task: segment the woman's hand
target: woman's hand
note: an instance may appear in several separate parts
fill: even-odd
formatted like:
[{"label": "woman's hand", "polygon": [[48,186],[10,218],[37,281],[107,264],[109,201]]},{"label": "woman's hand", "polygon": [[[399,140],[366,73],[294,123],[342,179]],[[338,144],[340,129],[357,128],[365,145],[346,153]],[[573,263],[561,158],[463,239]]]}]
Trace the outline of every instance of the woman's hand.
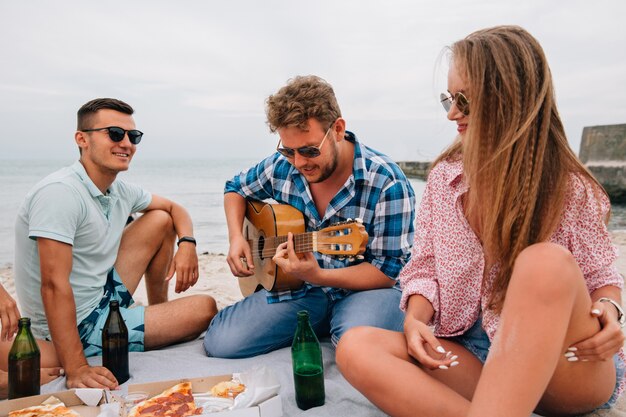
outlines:
[{"label": "woman's hand", "polygon": [[620,350],[624,343],[625,337],[617,318],[617,310],[612,304],[605,302],[599,302],[597,301],[592,304],[591,314],[598,318],[601,327],[600,331],[589,338],[575,344],[568,348],[568,352],[565,354],[569,361],[600,361],[609,360]]},{"label": "woman's hand", "polygon": [[458,365],[457,356],[452,354],[452,352],[447,352],[432,332],[429,326],[425,323],[408,314],[405,316],[404,331],[407,342],[408,353],[424,367],[430,369],[447,369]]},{"label": "woman's hand", "polygon": [[0,341],[6,341],[11,340],[16,333],[18,328],[18,322],[20,317],[20,313],[17,307],[17,303],[5,289],[0,284],[0,318],[2,329],[0,335]]}]

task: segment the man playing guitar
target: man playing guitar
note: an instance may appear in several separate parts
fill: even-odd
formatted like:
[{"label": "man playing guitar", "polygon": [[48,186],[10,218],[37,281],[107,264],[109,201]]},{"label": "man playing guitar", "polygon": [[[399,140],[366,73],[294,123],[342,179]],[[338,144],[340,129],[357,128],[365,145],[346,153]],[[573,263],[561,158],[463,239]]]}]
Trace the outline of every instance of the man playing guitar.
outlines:
[{"label": "man playing guitar", "polygon": [[399,309],[400,293],[396,278],[408,259],[414,231],[414,192],[400,168],[386,156],[362,144],[353,133],[347,130],[331,85],[317,76],[295,77],[268,100],[266,110],[270,131],[278,133],[280,139],[275,153],[226,183],[224,201],[230,244],[227,260],[233,274],[241,278],[254,276],[260,266],[255,260],[262,251],[252,248],[243,226],[249,206],[247,200],[272,200],[291,206],[303,214],[306,231],[318,231],[336,223],[358,218],[362,220],[369,238],[361,260],[352,261],[317,252],[301,252],[294,249],[293,234],[288,232],[286,241],[276,246],[272,260],[281,271],[305,284],[289,288],[260,289],[237,303],[222,310],[213,320],[205,336],[204,347],[209,356],[228,358],[250,357],[290,345],[295,330],[297,310],[308,310],[314,330],[320,336],[329,335],[335,346],[343,333],[351,327],[366,325],[402,332],[404,316]]}]

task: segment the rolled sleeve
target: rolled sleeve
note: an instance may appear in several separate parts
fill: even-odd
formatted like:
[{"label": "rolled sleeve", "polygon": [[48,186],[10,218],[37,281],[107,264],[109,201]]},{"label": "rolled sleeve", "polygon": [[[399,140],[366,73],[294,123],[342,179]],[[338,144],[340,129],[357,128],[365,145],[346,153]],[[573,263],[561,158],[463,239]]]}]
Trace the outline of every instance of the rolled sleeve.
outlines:
[{"label": "rolled sleeve", "polygon": [[577,176],[572,176],[570,183],[571,192],[563,216],[560,228],[555,234],[554,240],[558,243],[563,243],[570,251],[576,260],[584,276],[589,292],[605,286],[623,287],[623,279],[614,264],[619,254],[612,240],[605,222],[610,209],[610,204],[607,197],[601,191]]},{"label": "rolled sleeve", "polygon": [[369,243],[369,257],[368,261],[392,279],[397,279],[399,273],[410,257],[411,243],[414,237],[414,211],[415,197],[413,192],[405,182],[395,181],[383,189],[381,197],[375,208],[375,215],[372,238]]}]

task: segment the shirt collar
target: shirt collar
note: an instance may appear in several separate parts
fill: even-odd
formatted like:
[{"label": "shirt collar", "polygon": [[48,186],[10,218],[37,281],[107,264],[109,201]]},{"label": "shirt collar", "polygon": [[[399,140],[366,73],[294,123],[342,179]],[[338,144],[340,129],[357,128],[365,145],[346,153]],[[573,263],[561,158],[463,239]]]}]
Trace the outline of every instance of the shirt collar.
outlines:
[{"label": "shirt collar", "polygon": [[354,144],[354,154],[353,173],[355,182],[360,181],[364,181],[366,178],[366,161],[364,157],[364,153],[362,147],[363,146],[358,140],[356,136],[353,132],[346,131],[345,135],[345,139]]},{"label": "shirt collar", "polygon": [[[76,161],[71,167],[71,168],[77,175],[89,191],[92,197],[96,198],[100,196],[105,196],[95,184],[88,175],[84,167],[80,161]],[[107,195],[111,194],[111,186],[107,191]]]},{"label": "shirt collar", "polygon": [[446,172],[446,181],[452,188],[456,190],[459,195],[464,193],[468,190],[468,186],[465,180],[463,173],[463,167],[462,158],[460,157],[457,159],[451,160],[447,160],[446,162],[450,168]]}]

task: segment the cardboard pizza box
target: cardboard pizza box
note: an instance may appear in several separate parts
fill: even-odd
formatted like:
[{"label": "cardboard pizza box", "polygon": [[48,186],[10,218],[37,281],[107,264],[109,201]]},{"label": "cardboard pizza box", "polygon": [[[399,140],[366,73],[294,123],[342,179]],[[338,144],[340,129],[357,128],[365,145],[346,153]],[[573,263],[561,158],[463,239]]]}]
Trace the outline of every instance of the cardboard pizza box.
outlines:
[{"label": "cardboard pizza box", "polygon": [[[165,390],[179,383],[189,381],[192,383],[192,388],[194,393],[208,392],[215,384],[224,381],[230,381],[232,378],[232,374],[227,375],[211,376],[196,378],[188,378],[139,384],[128,385],[128,393],[137,392],[147,392],[150,397],[159,394]],[[256,406],[247,408],[206,414],[206,416],[217,417],[280,417],[283,415],[281,395],[277,395]]]},{"label": "cardboard pizza box", "polygon": [[[0,402],[0,416],[5,417],[11,411],[33,406],[40,405],[46,400],[52,396],[56,397],[68,407],[79,413],[83,417],[96,417],[100,411],[98,406],[92,407],[85,405],[81,399],[77,396],[73,390],[57,392],[26,397],[10,400]],[[100,404],[105,401],[106,396],[103,391],[102,398],[99,403]]]},{"label": "cardboard pizza box", "polygon": [[[77,412],[83,417],[96,417],[100,412],[100,406],[86,406],[73,390],[62,391],[0,402],[0,417],[6,417],[10,411],[16,410],[41,404],[51,396],[58,398],[68,407]],[[179,383],[187,381],[192,382],[193,392],[206,392],[219,382],[232,380],[232,374],[227,375],[211,376],[199,378],[188,378],[139,384],[128,385],[128,393],[139,392],[147,392],[150,398]],[[257,406],[234,410],[207,414],[212,417],[279,417],[283,416],[281,395],[277,395],[263,402]],[[106,401],[111,397],[104,392],[98,405]],[[118,390],[112,393],[119,393]]]}]

